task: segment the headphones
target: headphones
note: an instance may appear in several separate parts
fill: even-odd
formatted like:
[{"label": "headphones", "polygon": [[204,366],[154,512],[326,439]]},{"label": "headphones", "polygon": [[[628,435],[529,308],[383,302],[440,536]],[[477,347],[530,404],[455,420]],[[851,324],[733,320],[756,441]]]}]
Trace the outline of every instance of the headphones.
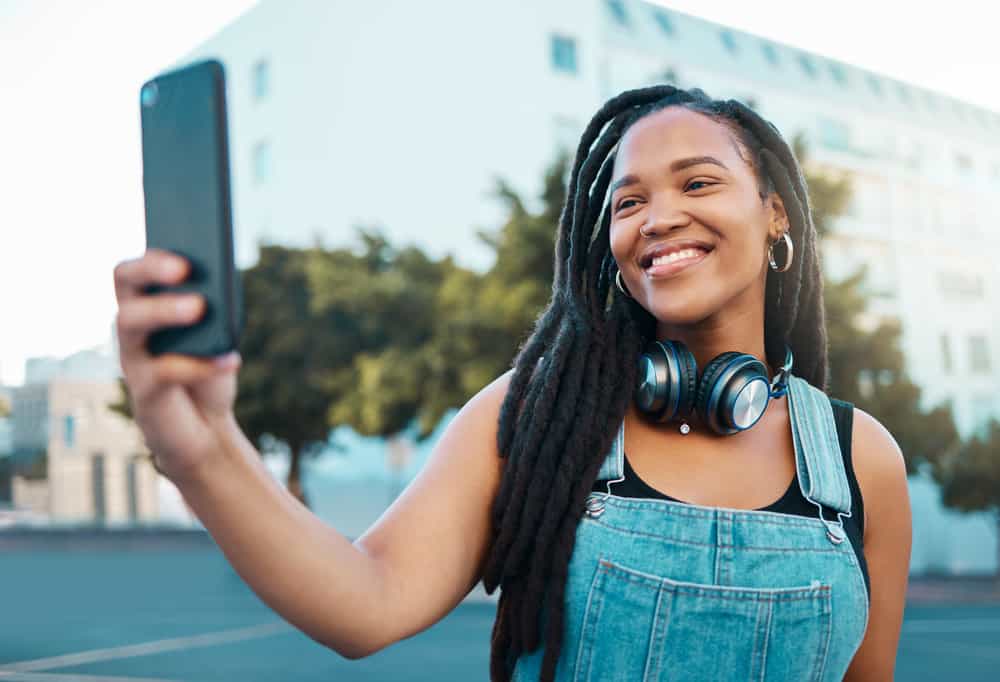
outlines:
[{"label": "headphones", "polygon": [[[639,357],[635,401],[640,412],[661,423],[687,419],[694,410],[702,421],[714,432],[721,435],[730,435],[750,428],[762,417],[770,400],[785,395],[793,361],[791,349],[786,343],[785,364],[770,382],[767,377],[767,367],[761,360],[749,354],[731,351],[720,354],[710,361],[699,376],[695,357],[683,342],[673,340],[650,342]],[[687,434],[684,424],[680,432]]]}]

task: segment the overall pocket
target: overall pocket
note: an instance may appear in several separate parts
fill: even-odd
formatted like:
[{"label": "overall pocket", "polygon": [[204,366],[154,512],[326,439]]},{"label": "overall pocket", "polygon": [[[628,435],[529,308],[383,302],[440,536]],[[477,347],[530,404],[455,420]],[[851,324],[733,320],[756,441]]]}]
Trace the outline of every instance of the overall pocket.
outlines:
[{"label": "overall pocket", "polygon": [[631,569],[601,558],[589,591],[576,660],[574,679],[580,682],[690,682],[739,680],[804,682],[822,679],[832,623],[830,586],[822,583],[798,587],[766,588],[724,586],[684,582]]}]

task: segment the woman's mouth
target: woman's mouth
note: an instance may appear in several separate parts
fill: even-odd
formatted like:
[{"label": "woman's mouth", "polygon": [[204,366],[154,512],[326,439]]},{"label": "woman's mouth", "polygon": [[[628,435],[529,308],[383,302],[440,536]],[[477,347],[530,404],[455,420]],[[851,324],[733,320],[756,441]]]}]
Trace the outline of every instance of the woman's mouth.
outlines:
[{"label": "woman's mouth", "polygon": [[688,269],[702,262],[712,252],[693,248],[683,250],[670,255],[654,259],[650,266],[644,269],[645,274],[651,278],[661,279],[670,277]]}]

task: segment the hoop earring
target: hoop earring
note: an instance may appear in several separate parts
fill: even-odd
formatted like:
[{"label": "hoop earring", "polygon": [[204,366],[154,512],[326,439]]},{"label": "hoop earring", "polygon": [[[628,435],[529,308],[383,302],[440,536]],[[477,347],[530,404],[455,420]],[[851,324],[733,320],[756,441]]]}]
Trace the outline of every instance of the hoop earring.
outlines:
[{"label": "hoop earring", "polygon": [[784,272],[789,269],[793,259],[794,250],[792,242],[787,230],[782,234],[780,239],[786,242],[787,256],[785,264],[780,269],[777,265],[774,259],[773,247],[779,240],[771,243],[768,250],[769,267],[776,272]]},{"label": "hoop earring", "polygon": [[622,283],[621,276],[621,270],[617,270],[615,278],[616,284],[619,289],[622,293],[624,295],[629,298],[632,298],[630,294],[624,287]]}]

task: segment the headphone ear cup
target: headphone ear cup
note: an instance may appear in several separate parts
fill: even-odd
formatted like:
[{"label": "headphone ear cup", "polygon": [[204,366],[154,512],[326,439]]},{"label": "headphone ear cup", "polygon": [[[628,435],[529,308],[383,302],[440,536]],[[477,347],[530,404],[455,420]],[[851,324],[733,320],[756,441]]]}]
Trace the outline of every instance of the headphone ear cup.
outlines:
[{"label": "headphone ear cup", "polygon": [[706,366],[699,381],[695,401],[695,409],[702,422],[707,425],[716,433],[726,433],[719,428],[724,427],[724,422],[719,419],[719,415],[709,413],[709,404],[718,377],[732,359],[744,354],[730,350],[721,354],[712,359]]},{"label": "headphone ear cup", "polygon": [[635,394],[635,402],[639,411],[658,422],[672,421],[678,417],[687,417],[693,409],[696,382],[696,360],[683,343],[666,340],[650,342],[639,358]]}]

